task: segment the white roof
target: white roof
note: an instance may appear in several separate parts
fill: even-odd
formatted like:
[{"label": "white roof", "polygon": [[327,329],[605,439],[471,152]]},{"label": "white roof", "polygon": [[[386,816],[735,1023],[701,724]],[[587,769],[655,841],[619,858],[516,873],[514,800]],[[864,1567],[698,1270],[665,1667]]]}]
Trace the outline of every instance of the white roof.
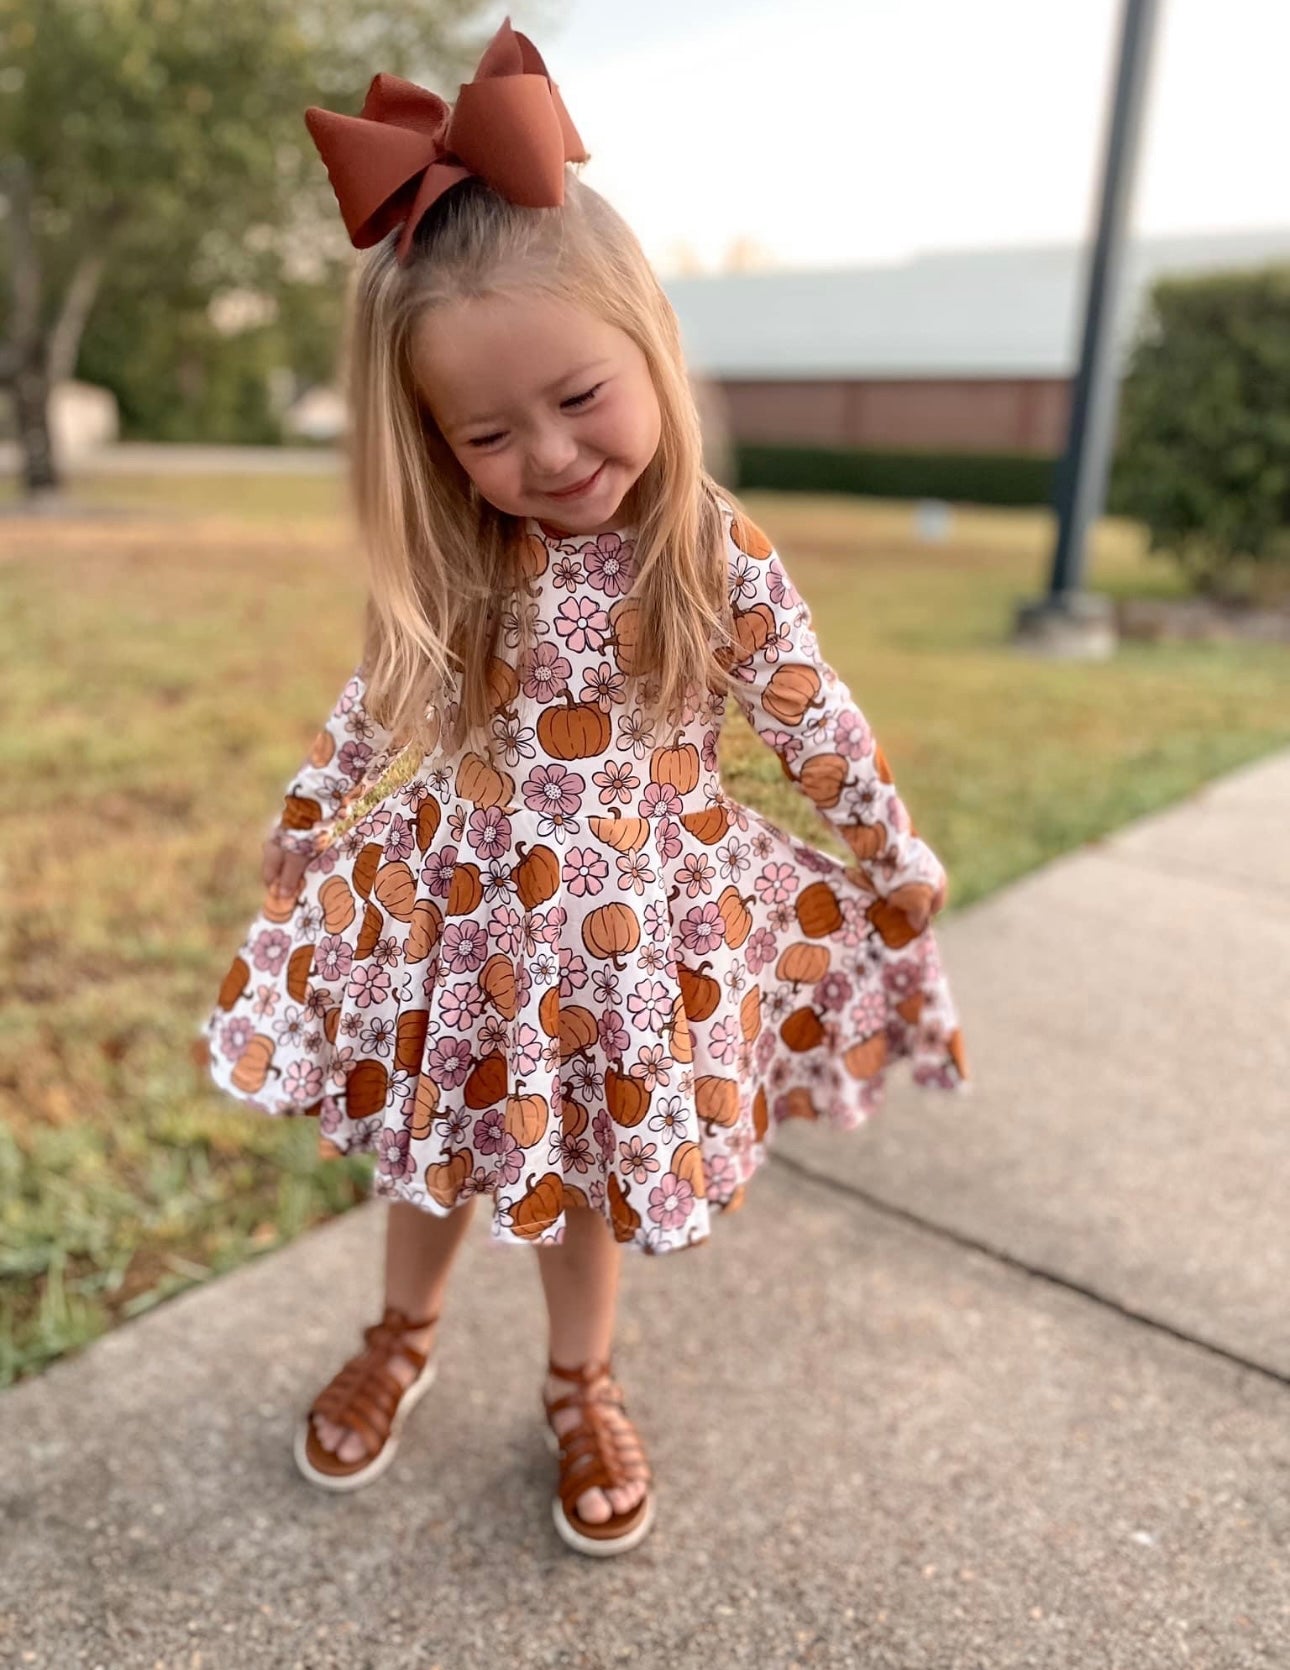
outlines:
[{"label": "white roof", "polygon": [[[928,253],[902,263],[810,271],[759,271],[665,279],[662,283],[677,313],[688,360],[696,374],[727,378],[1072,376],[1078,364],[1090,246],[1069,244]],[[1248,232],[1134,239],[1127,248],[1117,330],[1122,352],[1131,337],[1146,290],[1163,273],[1237,268],[1290,260],[1290,227]]]}]

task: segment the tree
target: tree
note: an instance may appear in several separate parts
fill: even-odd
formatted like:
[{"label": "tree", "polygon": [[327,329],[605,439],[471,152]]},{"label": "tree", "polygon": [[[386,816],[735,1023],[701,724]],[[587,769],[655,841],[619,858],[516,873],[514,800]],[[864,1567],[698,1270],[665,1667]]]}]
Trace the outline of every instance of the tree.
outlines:
[{"label": "tree", "polygon": [[474,67],[493,30],[462,36],[481,0],[386,0],[371,14],[349,0],[0,0],[0,386],[12,395],[28,495],[54,494],[60,485],[47,424],[52,384],[73,375],[88,320],[109,274],[123,276],[151,306],[201,307],[229,285],[273,293],[292,280],[337,283],[352,254],[323,168],[302,121],[309,103],[357,112],[372,74],[381,69],[435,86],[448,97]]}]

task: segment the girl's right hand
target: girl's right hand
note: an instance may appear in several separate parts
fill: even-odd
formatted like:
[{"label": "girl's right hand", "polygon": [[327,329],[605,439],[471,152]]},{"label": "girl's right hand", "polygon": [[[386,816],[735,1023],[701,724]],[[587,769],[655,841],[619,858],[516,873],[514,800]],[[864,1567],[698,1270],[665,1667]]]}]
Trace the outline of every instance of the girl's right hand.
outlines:
[{"label": "girl's right hand", "polygon": [[281,897],[294,899],[299,893],[304,872],[309,861],[307,855],[289,851],[280,844],[273,833],[264,842],[262,861],[262,880],[267,888],[278,893]]}]

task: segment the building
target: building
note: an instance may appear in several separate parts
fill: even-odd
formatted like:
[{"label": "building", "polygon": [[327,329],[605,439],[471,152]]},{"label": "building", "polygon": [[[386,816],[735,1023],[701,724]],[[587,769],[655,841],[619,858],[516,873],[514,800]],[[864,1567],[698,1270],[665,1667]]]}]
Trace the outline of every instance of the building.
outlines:
[{"label": "building", "polygon": [[[932,253],[902,263],[816,271],[757,271],[665,280],[693,372],[712,383],[733,442],[854,449],[1057,455],[1064,447],[1071,385],[1078,366],[1088,258],[1084,246],[1074,244]],[[1148,291],[1159,276],[1290,263],[1289,227],[1255,232],[1137,239],[1128,247],[1116,335],[1121,361],[1133,339]]]}]

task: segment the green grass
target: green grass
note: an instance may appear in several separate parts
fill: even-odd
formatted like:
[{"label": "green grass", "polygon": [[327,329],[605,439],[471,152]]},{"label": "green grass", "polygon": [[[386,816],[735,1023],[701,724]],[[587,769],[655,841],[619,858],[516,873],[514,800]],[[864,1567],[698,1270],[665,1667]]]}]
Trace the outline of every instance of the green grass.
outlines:
[{"label": "green grass", "polygon": [[[183,1287],[208,1279],[366,1197],[370,1158],[318,1160],[314,1123],[267,1120],[221,1098],[189,1056],[190,1039],[259,900],[259,844],[281,791],[356,658],[362,579],[336,479],[251,476],[80,481],[84,498],[141,512],[63,521],[9,518],[0,523],[0,646],[5,680],[0,775],[8,791],[0,857],[0,947],[7,1000],[0,1008],[0,1383],[21,1377]],[[948,544],[918,545],[909,506],[756,493],[747,497],[812,606],[823,646],[878,732],[916,823],[950,868],[952,909],[1290,739],[1285,650],[1270,646],[1125,646],[1108,664],[1051,664],[1020,653],[1007,642],[1015,602],[1040,590],[1052,540],[1051,518],[1034,512],[958,511]],[[848,854],[732,708],[721,757],[730,791],[840,857]],[[1108,591],[1171,590],[1177,583],[1128,523],[1099,526],[1090,581]]]}]

